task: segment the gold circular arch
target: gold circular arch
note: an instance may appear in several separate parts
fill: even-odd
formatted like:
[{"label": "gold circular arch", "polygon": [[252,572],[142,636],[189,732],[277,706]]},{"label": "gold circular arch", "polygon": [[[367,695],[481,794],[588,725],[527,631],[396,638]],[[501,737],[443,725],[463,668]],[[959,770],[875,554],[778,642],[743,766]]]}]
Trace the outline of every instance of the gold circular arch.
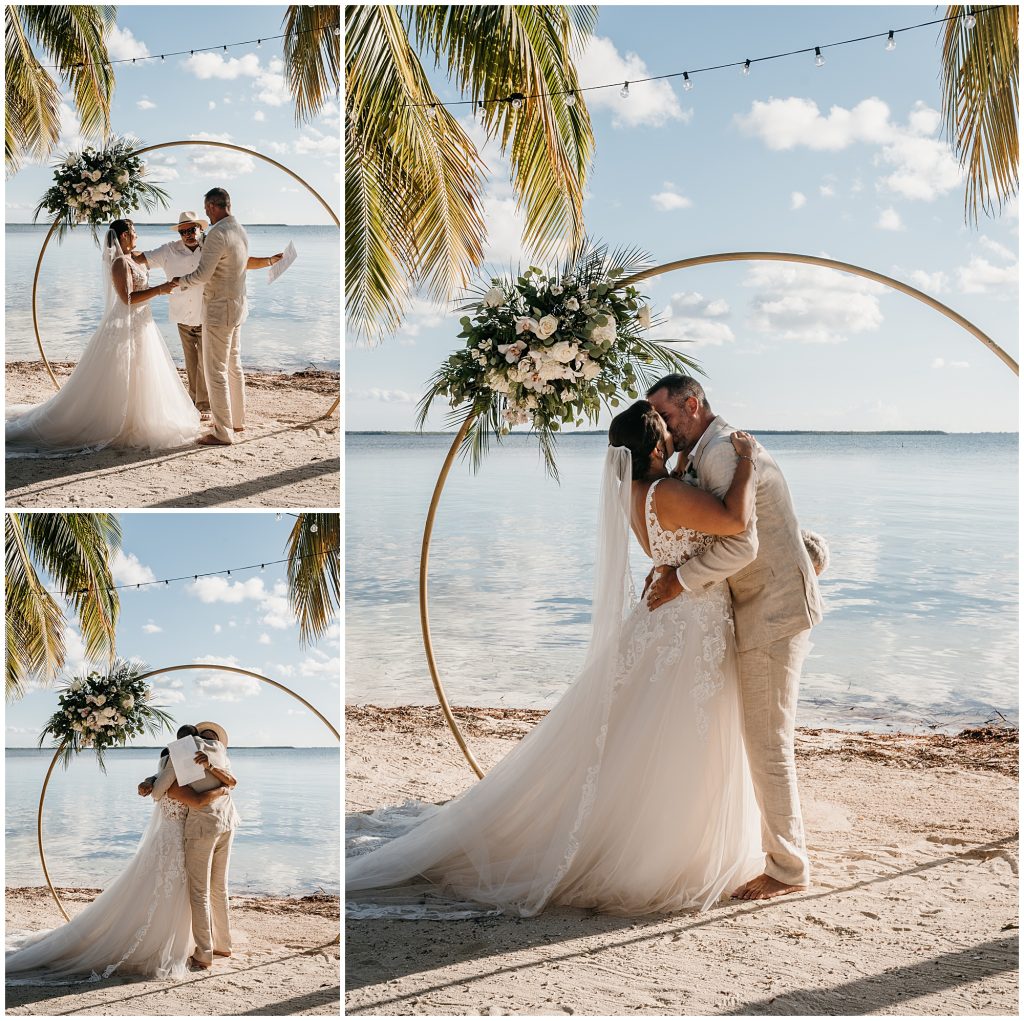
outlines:
[{"label": "gold circular arch", "polygon": [[[336,226],[340,227],[340,221],[337,214],[322,196],[304,179],[281,163],[257,151],[229,143],[203,140],[179,140],[145,146],[134,151],[131,155],[139,155],[156,150],[184,146],[202,146],[226,149],[242,153],[270,164],[287,174],[305,188],[320,204],[327,212]],[[47,359],[39,330],[37,308],[37,294],[38,282],[45,252],[58,224],[55,219],[44,239],[37,261],[33,279],[31,304],[34,333],[41,358],[56,390],[60,390],[60,385]],[[330,417],[338,409],[340,402],[340,395],[327,411],[316,420]]]},{"label": "gold circular arch", "polygon": [[[215,664],[181,664],[150,670],[138,675],[138,679],[144,679],[161,674],[187,670],[214,670],[234,673],[250,677],[272,686],[290,695],[301,703],[326,725],[336,740],[340,741],[340,735],[338,731],[323,714],[304,698],[283,684],[259,673],[231,666]],[[40,860],[48,888],[65,920],[70,922],[70,917],[51,881],[45,857],[42,826],[43,810],[46,793],[51,776],[66,742],[62,742],[56,750],[45,776],[39,800],[37,814],[37,841]]]},{"label": "gold circular arch", "polygon": [[[793,253],[751,251],[709,254],[662,264],[624,279],[617,287],[624,287],[661,274],[708,264],[743,261],[774,261],[807,264],[849,273],[875,281],[914,298],[951,319],[995,353],[1018,376],[1019,364],[986,334],[960,314],[923,292],[903,282],[857,265],[815,256]],[[478,778],[482,778],[484,774],[459,726],[447,698],[434,655],[428,612],[428,567],[430,540],[440,498],[454,459],[476,416],[472,411],[466,417],[447,454],[433,491],[424,527],[419,568],[419,605],[422,636],[427,663],[437,698],[448,726],[467,762]]]}]

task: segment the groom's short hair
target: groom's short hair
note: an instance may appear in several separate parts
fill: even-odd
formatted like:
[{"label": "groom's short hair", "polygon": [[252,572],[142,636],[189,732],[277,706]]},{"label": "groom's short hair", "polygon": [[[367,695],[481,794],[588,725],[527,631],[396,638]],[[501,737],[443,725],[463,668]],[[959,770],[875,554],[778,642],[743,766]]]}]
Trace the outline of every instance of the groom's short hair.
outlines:
[{"label": "groom's short hair", "polygon": [[700,405],[710,410],[710,406],[703,388],[699,381],[692,377],[680,374],[669,374],[660,379],[645,392],[648,398],[661,389],[665,389],[670,400],[680,404],[684,403],[690,396],[695,397]]},{"label": "groom's short hair", "polygon": [[217,187],[209,190],[204,197],[205,201],[220,208],[230,209],[230,198],[229,194],[225,189]]}]

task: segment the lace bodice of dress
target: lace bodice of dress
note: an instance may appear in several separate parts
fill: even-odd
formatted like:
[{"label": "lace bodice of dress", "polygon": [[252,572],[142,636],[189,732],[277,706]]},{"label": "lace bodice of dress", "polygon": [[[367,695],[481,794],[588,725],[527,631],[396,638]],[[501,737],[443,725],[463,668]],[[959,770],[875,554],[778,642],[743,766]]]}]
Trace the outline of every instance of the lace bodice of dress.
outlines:
[{"label": "lace bodice of dress", "polygon": [[648,539],[654,564],[678,566],[686,561],[707,551],[715,541],[714,536],[684,527],[674,531],[669,531],[661,527],[654,506],[654,491],[662,479],[658,479],[649,486],[646,498],[646,518]]},{"label": "lace bodice of dress", "polygon": [[148,272],[145,267],[137,264],[129,257],[126,256],[122,258],[129,268],[131,279],[131,291],[134,292],[142,289],[146,287],[148,283]]},{"label": "lace bodice of dress", "polygon": [[163,797],[159,803],[165,816],[171,819],[180,820],[184,820],[188,812],[188,808],[185,804],[168,797]]}]

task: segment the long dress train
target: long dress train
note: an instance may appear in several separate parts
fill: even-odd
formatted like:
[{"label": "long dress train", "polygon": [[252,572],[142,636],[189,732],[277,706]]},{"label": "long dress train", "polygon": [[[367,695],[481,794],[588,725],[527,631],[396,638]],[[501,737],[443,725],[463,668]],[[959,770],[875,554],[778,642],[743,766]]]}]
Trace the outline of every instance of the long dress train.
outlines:
[{"label": "long dress train", "polygon": [[133,859],[105,890],[69,922],[53,930],[31,938],[5,956],[8,984],[43,984],[66,981],[96,981],[114,974],[137,974],[158,978],[182,978],[188,973],[187,962],[194,948],[184,857],[184,822],[188,808],[166,797],[157,804]]},{"label": "long dress train", "polygon": [[[701,592],[685,593],[653,612],[635,600],[617,631],[602,645],[596,628],[586,666],[556,706],[483,780],[443,807],[413,805],[350,818],[346,882],[349,916],[440,917],[447,897],[453,917],[475,904],[529,916],[554,903],[628,915],[706,908],[761,870],[760,823],[743,748],[737,666],[728,586],[723,582]],[[655,564],[677,564],[708,549],[714,538],[685,528],[671,533],[661,527],[654,508],[655,481],[645,497],[647,532]],[[386,890],[424,876],[443,897],[402,896],[401,888]]]}]

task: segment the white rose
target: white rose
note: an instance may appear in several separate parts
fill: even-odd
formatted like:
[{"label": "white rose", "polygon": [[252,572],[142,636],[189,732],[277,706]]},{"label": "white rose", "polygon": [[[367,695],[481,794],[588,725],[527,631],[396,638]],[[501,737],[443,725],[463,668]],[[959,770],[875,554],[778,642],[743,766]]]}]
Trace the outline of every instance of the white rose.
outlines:
[{"label": "white rose", "polygon": [[102,175],[99,170],[93,170],[89,176],[90,180],[94,182],[100,182]]},{"label": "white rose", "polygon": [[505,295],[503,289],[495,285],[487,291],[483,297],[483,304],[493,308],[499,307],[505,303]]},{"label": "white rose", "polygon": [[540,319],[537,328],[535,332],[539,339],[546,339],[553,335],[557,330],[559,325],[559,320],[554,316],[550,315],[546,315]]},{"label": "white rose", "polygon": [[133,696],[129,694],[123,699],[122,704],[125,709],[128,710],[132,709],[134,705],[134,700]]},{"label": "white rose", "polygon": [[596,378],[601,373],[601,367],[599,363],[593,360],[589,360],[583,363],[582,370],[582,375],[585,380],[590,381]]},{"label": "white rose", "polygon": [[569,298],[565,303],[565,308],[570,311],[578,311],[580,307],[579,301],[575,298]]},{"label": "white rose", "polygon": [[579,352],[578,345],[570,341],[559,341],[548,350],[549,357],[559,362],[567,364],[575,359]]},{"label": "white rose", "polygon": [[637,315],[638,321],[643,329],[648,329],[651,327],[651,312],[650,307],[645,305],[640,308]]},{"label": "white rose", "polygon": [[591,337],[594,342],[602,344],[607,343],[613,343],[616,338],[616,329],[613,324],[609,323],[605,325],[595,327],[592,332]]},{"label": "white rose", "polygon": [[106,701],[106,695],[98,695],[95,700],[95,704],[99,706],[103,706]]}]

